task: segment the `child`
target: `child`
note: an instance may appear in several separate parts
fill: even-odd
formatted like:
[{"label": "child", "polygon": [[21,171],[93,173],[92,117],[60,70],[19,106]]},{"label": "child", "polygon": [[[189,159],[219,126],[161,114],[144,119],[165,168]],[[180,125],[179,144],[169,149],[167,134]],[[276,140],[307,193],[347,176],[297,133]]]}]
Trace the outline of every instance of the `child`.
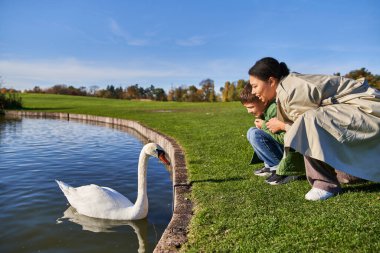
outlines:
[{"label": "child", "polygon": [[267,104],[261,101],[259,98],[252,94],[251,85],[247,84],[240,94],[241,102],[248,112],[249,113],[255,116],[254,127],[250,128],[247,133],[247,138],[255,151],[250,164],[252,164],[264,162],[264,167],[254,172],[255,175],[260,176],[269,176],[266,180],[267,183],[274,185],[284,184],[298,179],[300,175],[304,174],[304,167],[302,157],[303,156],[294,155],[282,160],[284,150],[283,145],[285,132],[282,131],[274,133],[268,130],[266,123],[272,118],[276,117],[277,110],[275,101],[272,101]]}]

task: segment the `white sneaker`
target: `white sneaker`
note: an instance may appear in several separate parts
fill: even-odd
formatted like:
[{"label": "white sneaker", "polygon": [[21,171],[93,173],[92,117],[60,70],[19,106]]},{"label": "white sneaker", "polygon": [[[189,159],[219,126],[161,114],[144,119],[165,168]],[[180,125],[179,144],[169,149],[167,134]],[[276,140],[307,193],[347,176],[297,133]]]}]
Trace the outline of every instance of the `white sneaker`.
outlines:
[{"label": "white sneaker", "polygon": [[334,196],[335,196],[335,194],[321,189],[316,188],[312,188],[305,196],[306,201],[307,200],[316,201],[321,200],[325,200]]}]

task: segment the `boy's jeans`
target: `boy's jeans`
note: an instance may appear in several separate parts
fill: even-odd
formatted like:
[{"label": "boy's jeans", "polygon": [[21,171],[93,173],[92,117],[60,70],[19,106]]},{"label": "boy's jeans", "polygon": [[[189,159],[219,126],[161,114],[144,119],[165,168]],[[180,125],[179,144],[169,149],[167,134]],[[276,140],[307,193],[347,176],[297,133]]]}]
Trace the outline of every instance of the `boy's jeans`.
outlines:
[{"label": "boy's jeans", "polygon": [[282,159],[284,150],[283,145],[274,140],[269,134],[262,130],[255,127],[251,127],[247,133],[247,138],[254,150],[258,157],[263,161],[265,165],[273,169],[275,169]]}]

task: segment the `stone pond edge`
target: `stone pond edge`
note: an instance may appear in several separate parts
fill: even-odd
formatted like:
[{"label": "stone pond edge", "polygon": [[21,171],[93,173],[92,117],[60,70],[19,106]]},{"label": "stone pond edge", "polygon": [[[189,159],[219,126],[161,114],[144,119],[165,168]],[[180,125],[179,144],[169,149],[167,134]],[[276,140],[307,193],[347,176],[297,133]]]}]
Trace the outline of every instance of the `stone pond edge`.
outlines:
[{"label": "stone pond edge", "polygon": [[168,225],[155,248],[153,252],[177,252],[187,240],[188,226],[192,216],[192,210],[193,206],[190,198],[191,186],[188,181],[187,171],[184,152],[180,145],[172,138],[158,132],[135,121],[115,118],[91,115],[65,113],[43,112],[17,111],[6,111],[6,115],[15,116],[27,116],[43,118],[56,118],[70,120],[70,119],[87,121],[100,122],[113,125],[127,127],[135,130],[151,142],[155,142],[165,149],[170,159],[173,172],[173,200],[174,202],[173,215]]}]

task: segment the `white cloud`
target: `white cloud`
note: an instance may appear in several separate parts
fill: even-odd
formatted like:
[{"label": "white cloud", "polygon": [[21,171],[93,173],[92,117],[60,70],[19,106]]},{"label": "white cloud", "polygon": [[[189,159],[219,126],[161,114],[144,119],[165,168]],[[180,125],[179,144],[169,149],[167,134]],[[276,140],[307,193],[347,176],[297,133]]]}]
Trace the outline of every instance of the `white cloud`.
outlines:
[{"label": "white cloud", "polygon": [[113,34],[118,37],[122,38],[128,45],[137,46],[143,46],[148,44],[148,40],[135,38],[131,35],[126,30],[122,28],[116,20],[112,19],[110,19],[110,29]]},{"label": "white cloud", "polygon": [[206,40],[201,36],[193,36],[191,37],[186,39],[176,40],[177,45],[184,46],[198,46],[202,45],[206,43]]}]

